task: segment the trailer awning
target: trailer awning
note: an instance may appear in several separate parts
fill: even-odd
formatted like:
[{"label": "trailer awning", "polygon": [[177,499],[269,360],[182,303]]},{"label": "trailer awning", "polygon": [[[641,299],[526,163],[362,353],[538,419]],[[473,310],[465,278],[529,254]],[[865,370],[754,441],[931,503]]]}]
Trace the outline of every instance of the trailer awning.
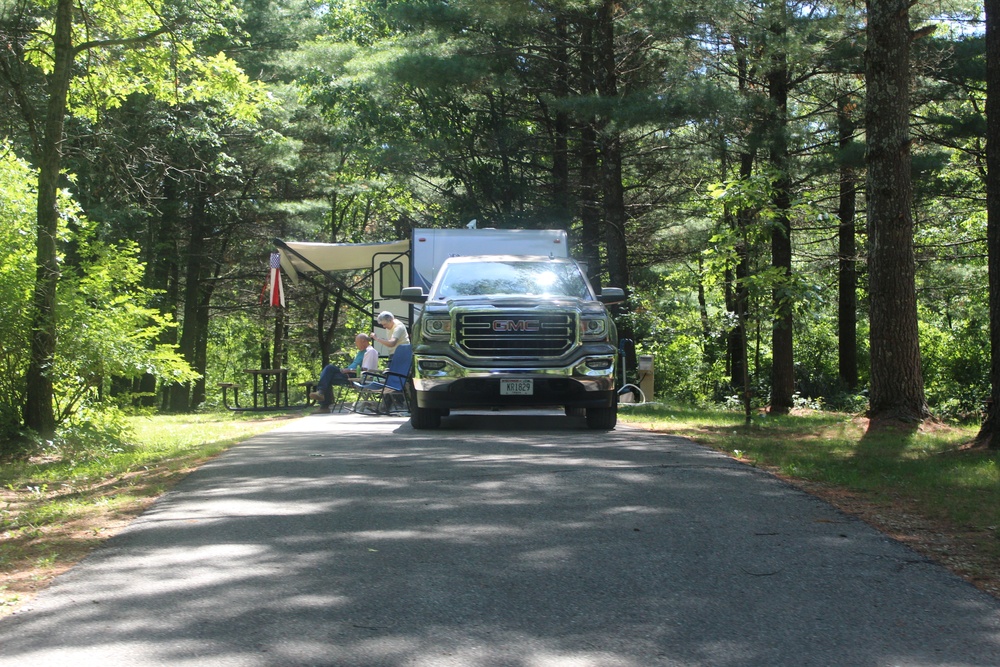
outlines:
[{"label": "trailer awning", "polygon": [[372,270],[374,257],[383,254],[405,254],[409,252],[410,244],[408,240],[404,240],[367,244],[336,243],[284,242],[276,240],[282,267],[289,278],[294,284],[298,284],[300,275],[319,272],[332,272],[350,270]]}]

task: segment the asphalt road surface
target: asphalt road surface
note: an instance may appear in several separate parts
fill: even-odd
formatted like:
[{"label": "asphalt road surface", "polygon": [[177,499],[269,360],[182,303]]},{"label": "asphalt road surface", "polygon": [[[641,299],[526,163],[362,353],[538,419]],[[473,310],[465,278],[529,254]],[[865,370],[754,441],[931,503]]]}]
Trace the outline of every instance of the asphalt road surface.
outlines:
[{"label": "asphalt road surface", "polygon": [[621,426],[611,434],[587,431],[582,420],[541,413],[488,413],[447,418],[441,431],[414,432],[403,418],[316,414],[248,441],[195,472],[110,543],[60,578],[25,610],[0,622],[0,665],[26,667],[140,666],[155,665],[413,667],[847,666],[1000,666],[1000,603],[910,550],[781,481],[685,440]]}]

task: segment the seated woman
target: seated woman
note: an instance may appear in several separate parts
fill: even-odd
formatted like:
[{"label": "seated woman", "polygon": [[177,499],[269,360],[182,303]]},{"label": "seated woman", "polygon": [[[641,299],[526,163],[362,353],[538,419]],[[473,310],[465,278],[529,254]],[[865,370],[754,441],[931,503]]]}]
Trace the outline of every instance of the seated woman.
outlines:
[{"label": "seated woman", "polygon": [[315,391],[311,392],[309,396],[319,404],[321,411],[328,412],[332,401],[332,385],[350,385],[350,376],[357,375],[360,367],[361,372],[377,370],[379,355],[376,349],[371,346],[371,338],[366,334],[360,333],[355,336],[355,344],[358,350],[352,362],[342,369],[334,364],[327,365],[322,371]]}]

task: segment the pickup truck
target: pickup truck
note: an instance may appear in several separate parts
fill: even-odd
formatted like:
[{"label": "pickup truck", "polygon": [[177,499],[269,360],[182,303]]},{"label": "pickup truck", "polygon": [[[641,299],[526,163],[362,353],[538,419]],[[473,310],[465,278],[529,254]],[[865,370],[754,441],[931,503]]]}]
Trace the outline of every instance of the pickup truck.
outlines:
[{"label": "pickup truck", "polygon": [[457,408],[563,407],[567,415],[585,414],[589,429],[613,430],[617,421],[617,394],[615,384],[617,361],[617,331],[605,305],[625,300],[621,288],[606,288],[596,295],[580,265],[573,259],[541,256],[479,255],[447,258],[427,293],[420,287],[403,288],[402,300],[421,305],[410,332],[414,358],[412,395],[410,404],[411,424],[416,429],[438,428],[442,417]]}]

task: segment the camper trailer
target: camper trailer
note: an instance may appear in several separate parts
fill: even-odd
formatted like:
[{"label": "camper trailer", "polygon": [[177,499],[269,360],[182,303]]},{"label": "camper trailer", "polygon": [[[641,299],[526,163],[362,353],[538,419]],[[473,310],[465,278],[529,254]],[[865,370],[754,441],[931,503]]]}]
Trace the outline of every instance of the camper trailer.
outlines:
[{"label": "camper trailer", "polygon": [[[416,228],[409,239],[378,243],[321,243],[274,240],[280,255],[282,269],[293,285],[305,281],[326,287],[330,285],[342,288],[343,297],[351,307],[371,314],[373,319],[378,312],[388,310],[409,325],[421,308],[400,299],[403,288],[414,286],[428,290],[444,261],[450,257],[487,254],[534,255],[561,257],[569,257],[567,233],[561,230],[481,229],[442,229]],[[372,290],[370,298],[345,282],[344,272],[367,272],[372,280]]]}]

